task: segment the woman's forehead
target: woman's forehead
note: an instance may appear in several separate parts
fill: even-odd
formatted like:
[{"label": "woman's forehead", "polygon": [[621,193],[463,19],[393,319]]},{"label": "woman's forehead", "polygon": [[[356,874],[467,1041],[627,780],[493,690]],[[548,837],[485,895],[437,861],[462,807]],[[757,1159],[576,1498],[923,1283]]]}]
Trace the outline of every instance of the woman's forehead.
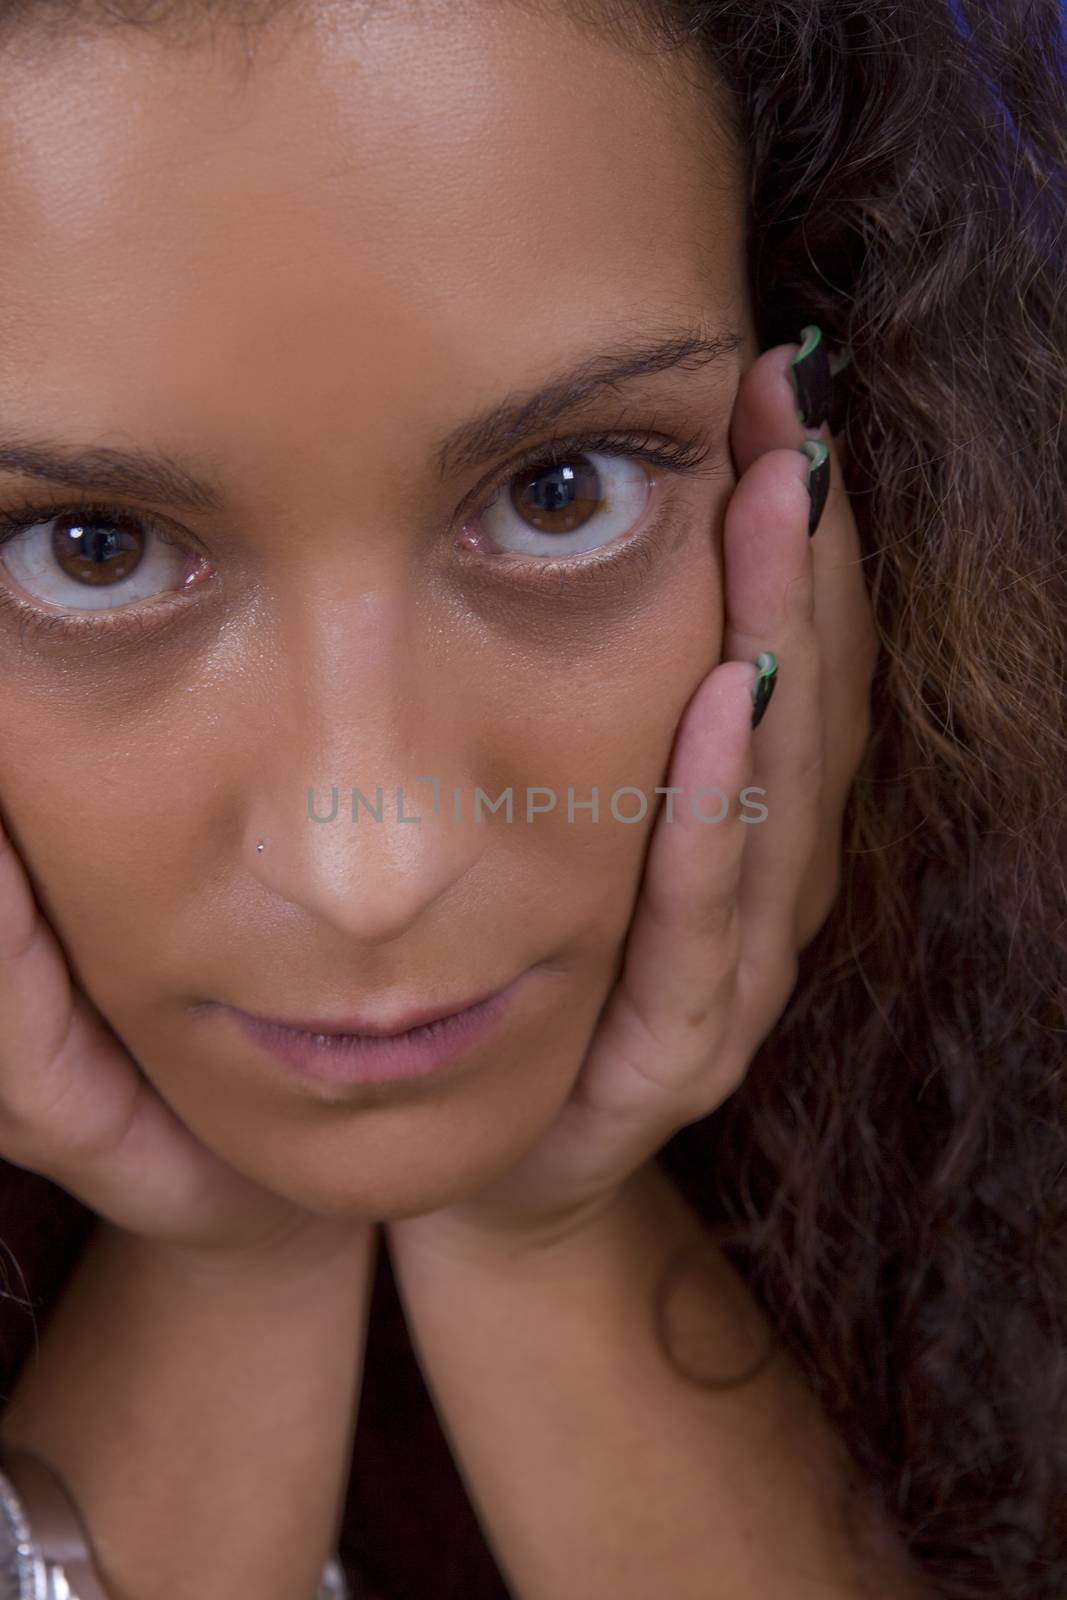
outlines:
[{"label": "woman's forehead", "polygon": [[[0,110],[0,337],[11,382],[37,424],[62,425],[71,406],[71,374],[93,373],[93,399],[80,384],[78,407],[97,405],[97,428],[126,427],[140,395],[155,408],[159,432],[176,439],[188,407],[240,411],[246,395],[272,392],[281,371],[307,417],[346,402],[354,372],[374,374],[379,413],[412,395],[411,371],[432,389],[437,374],[464,370],[486,394],[502,388],[499,377],[539,372],[538,348],[551,337],[553,366],[577,336],[611,321],[736,290],[742,247],[742,209],[729,182],[711,184],[682,95],[666,92],[661,74],[583,30],[562,41],[558,27],[527,11],[466,7],[443,23],[434,9],[391,6],[351,29],[322,19],[259,50],[253,71],[235,75],[232,44],[179,52],[121,32],[102,35],[10,78]],[[732,173],[725,151],[714,171]],[[108,393],[123,399],[110,416]]]},{"label": "woman's forehead", "polygon": [[[666,249],[691,217],[694,230],[709,209],[707,148],[694,150],[693,127],[707,112],[685,76],[577,30],[566,30],[524,10],[468,8],[442,22],[434,10],[394,6],[360,25],[331,25],[329,12],[296,33],[269,29],[252,71],[234,72],[240,55],[233,42],[177,51],[149,35],[113,32],[78,41],[30,67],[6,67],[0,113],[0,195],[6,254],[38,247],[56,264],[99,243],[127,275],[157,242],[248,240],[247,278],[273,261],[292,260],[305,276],[310,263],[304,239],[352,254],[374,241],[387,253],[381,265],[412,278],[439,272],[446,236],[461,229],[482,260],[505,253],[510,239],[536,239],[539,271],[559,252],[595,264],[597,237],[636,249],[651,225]],[[732,171],[729,151],[716,149],[712,174],[728,180]]]}]

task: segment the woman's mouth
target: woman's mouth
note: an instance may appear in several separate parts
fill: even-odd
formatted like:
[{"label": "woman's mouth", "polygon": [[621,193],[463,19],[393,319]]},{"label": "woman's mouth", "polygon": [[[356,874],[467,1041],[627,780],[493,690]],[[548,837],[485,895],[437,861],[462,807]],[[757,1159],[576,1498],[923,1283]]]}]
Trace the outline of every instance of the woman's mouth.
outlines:
[{"label": "woman's mouth", "polygon": [[442,1015],[440,1006],[429,1006],[408,1013],[405,1025],[393,1031],[366,1025],[364,1031],[341,1031],[339,1024],[298,1024],[260,1017],[229,1006],[224,1007],[238,1022],[247,1037],[302,1076],[329,1083],[379,1082],[426,1077],[460,1060],[483,1043],[502,1022],[531,968],[526,970],[503,987],[456,1011]]}]

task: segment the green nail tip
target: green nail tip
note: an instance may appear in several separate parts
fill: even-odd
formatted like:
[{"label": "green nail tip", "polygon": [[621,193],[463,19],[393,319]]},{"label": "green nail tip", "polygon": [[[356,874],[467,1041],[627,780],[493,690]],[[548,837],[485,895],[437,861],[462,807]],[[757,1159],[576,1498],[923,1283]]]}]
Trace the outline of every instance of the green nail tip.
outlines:
[{"label": "green nail tip", "polygon": [[817,346],[822,338],[821,328],[817,325],[807,325],[801,329],[801,336],[802,342],[797,354],[790,362],[790,367],[795,367],[809,355]]},{"label": "green nail tip", "polygon": [[846,345],[841,347],[841,356],[837,363],[831,362],[831,375],[835,376],[846,368],[852,362],[852,351],[850,346]]},{"label": "green nail tip", "polygon": [[814,472],[818,470],[828,458],[829,450],[825,442],[813,439],[807,439],[798,448],[808,456],[811,464],[808,470],[808,477],[809,481]]},{"label": "green nail tip", "polygon": [[772,652],[764,651],[757,656],[755,663],[759,674],[753,685],[753,708],[751,725],[754,729],[763,717],[777,681],[778,659]]},{"label": "green nail tip", "polygon": [[796,355],[789,363],[789,374],[794,391],[798,418],[804,426],[812,426],[809,417],[813,403],[818,410],[826,402],[816,399],[811,392],[812,378],[805,368],[802,389],[801,372],[802,365],[822,343],[822,330],[817,324],[808,324],[801,329],[801,344]]}]

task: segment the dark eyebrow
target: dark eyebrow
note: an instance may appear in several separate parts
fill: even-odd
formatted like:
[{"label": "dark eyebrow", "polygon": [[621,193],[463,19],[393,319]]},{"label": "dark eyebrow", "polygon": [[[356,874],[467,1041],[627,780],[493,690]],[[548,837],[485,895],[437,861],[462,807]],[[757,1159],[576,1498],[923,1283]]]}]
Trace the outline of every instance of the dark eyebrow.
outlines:
[{"label": "dark eyebrow", "polygon": [[226,498],[218,481],[200,477],[179,461],[164,453],[150,453],[139,449],[123,450],[102,446],[79,450],[59,443],[15,438],[0,441],[0,474],[16,474],[82,490],[91,485],[95,492],[124,494],[130,497],[165,502],[191,512],[222,511]]},{"label": "dark eyebrow", "polygon": [[[433,455],[442,476],[490,458],[604,392],[629,381],[679,367],[694,371],[711,363],[724,362],[745,342],[742,333],[731,329],[711,330],[702,328],[683,329],[651,341],[646,336],[625,337],[555,377],[536,390],[512,394],[480,416],[459,425],[438,442]],[[204,477],[170,454],[100,446],[80,450],[60,443],[15,437],[0,441],[0,474],[16,474],[70,487],[164,503],[195,513],[223,512],[226,499],[217,463],[212,477]]]},{"label": "dark eyebrow", "polygon": [[566,371],[558,374],[537,390],[511,394],[484,414],[455,428],[438,444],[435,455],[441,475],[476,464],[498,454],[609,389],[632,380],[678,367],[694,371],[710,363],[725,362],[744,342],[744,335],[734,329],[684,328],[650,341],[647,334],[626,336]]}]

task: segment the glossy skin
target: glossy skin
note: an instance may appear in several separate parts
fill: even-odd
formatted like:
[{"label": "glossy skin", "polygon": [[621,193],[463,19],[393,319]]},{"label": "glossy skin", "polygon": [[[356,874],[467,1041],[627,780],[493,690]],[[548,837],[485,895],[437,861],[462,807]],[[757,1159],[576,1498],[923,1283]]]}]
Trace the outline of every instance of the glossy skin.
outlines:
[{"label": "glossy skin", "polygon": [[[506,1173],[566,1102],[616,973],[640,881],[653,814],[633,826],[579,812],[472,821],[469,796],[543,784],[580,799],[663,784],[677,721],[724,646],[723,517],[736,480],[728,432],[742,374],[757,358],[744,274],[741,164],[711,119],[712,88],[545,17],[394,11],[355,21],[342,7],[296,29],[272,25],[248,71],[233,40],[182,51],[125,33],[79,43],[7,73],[0,113],[0,331],[6,378],[0,433],[165,452],[216,472],[222,507],[195,514],[158,499],[85,493],[155,520],[191,554],[158,567],[160,592],[196,575],[178,604],[136,603],[147,625],[47,631],[10,605],[0,609],[0,792],[5,822],[76,977],[181,1121],[226,1163],[297,1206],[337,1215],[398,1219],[442,1208]],[[588,431],[700,439],[708,449],[701,474],[688,479],[655,470],[648,508],[603,535],[632,554],[598,577],[538,570],[492,546],[521,528],[517,512],[481,515],[524,448]],[[538,965],[506,1028],[455,1073],[413,1085],[327,1090],[286,1079],[209,1001],[288,1018],[396,1012],[469,998]],[[516,390],[527,392],[633,329],[659,335],[700,319],[742,337],[721,361],[624,385],[479,465],[439,476],[432,454],[442,434]],[[346,822],[345,794],[405,785],[420,827]],[[44,520],[78,492],[0,477],[0,509],[32,494]],[[464,794],[462,820],[433,814],[420,773]],[[337,784],[340,820],[316,827],[305,800]],[[596,458],[621,486],[639,481],[640,463]],[[35,600],[2,570],[3,588],[33,608]],[[79,591],[65,580],[66,616]]]}]

